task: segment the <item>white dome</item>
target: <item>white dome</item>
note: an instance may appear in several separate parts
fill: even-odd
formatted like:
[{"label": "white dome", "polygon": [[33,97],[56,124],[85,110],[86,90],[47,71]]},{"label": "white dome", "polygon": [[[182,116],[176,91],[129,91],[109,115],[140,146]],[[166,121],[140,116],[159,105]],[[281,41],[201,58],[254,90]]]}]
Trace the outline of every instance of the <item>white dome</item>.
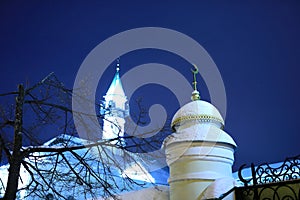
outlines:
[{"label": "white dome", "polygon": [[171,127],[176,129],[178,126],[190,121],[195,121],[195,120],[199,121],[210,122],[214,123],[219,124],[222,126],[225,124],[223,119],[216,107],[215,107],[211,104],[205,101],[199,100],[195,101],[193,101],[185,105],[178,110],[173,117]]}]

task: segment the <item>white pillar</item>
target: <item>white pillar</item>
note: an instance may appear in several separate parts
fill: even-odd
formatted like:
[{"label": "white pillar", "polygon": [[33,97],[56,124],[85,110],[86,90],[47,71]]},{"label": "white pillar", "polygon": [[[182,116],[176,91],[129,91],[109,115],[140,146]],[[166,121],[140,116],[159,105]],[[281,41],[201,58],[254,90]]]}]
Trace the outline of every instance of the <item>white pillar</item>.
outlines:
[{"label": "white pillar", "polygon": [[[232,165],[234,161],[234,151],[236,145],[232,138],[224,131],[221,128],[217,123],[212,123],[215,116],[205,117],[207,119],[202,121],[201,116],[205,116],[205,113],[196,113],[203,110],[200,103],[191,102],[192,106],[196,106],[195,113],[185,106],[180,109],[180,116],[176,116],[173,118],[187,119],[175,128],[177,131],[165,139],[164,146],[170,171],[169,183],[170,187],[170,200],[192,200],[201,199],[206,188],[217,179],[221,178],[232,177]],[[189,110],[187,117],[186,110]]]}]

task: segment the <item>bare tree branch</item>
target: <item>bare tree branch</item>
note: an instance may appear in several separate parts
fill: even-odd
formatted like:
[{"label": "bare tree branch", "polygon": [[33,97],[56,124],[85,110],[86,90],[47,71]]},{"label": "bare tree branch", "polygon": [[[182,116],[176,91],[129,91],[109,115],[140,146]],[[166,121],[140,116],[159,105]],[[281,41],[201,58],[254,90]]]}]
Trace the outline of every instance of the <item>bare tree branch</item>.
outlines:
[{"label": "bare tree branch", "polygon": [[[96,115],[99,120],[106,120],[119,130],[115,138],[107,140],[81,141],[74,144],[74,138],[70,135],[77,135],[73,121],[72,114],[76,112],[79,116],[86,116],[91,117],[91,113],[85,113],[72,110],[71,103],[71,98],[74,91],[65,88],[58,80],[52,72],[43,80],[26,90],[2,94],[0,97],[5,97],[9,95],[16,95],[20,96],[16,104],[15,116],[9,116],[6,110],[0,108],[0,133],[8,133],[13,127],[15,137],[13,145],[9,139],[4,138],[0,135],[0,142],[1,152],[5,152],[5,156],[9,159],[10,168],[7,185],[0,177],[0,186],[6,191],[3,199],[8,200],[15,199],[17,192],[25,191],[24,198],[33,196],[42,199],[48,195],[53,194],[61,199],[67,199],[66,191],[75,195],[79,194],[85,198],[92,198],[97,196],[117,198],[116,194],[125,191],[131,190],[137,187],[145,187],[147,183],[131,179],[125,172],[126,168],[136,164],[140,171],[144,170],[134,155],[126,149],[135,147],[137,151],[142,152],[146,151],[143,146],[147,145],[147,148],[156,148],[154,144],[158,142],[154,138],[151,140],[143,139],[142,142],[136,142],[134,136],[120,136],[121,131],[120,127],[116,122],[107,120],[103,115]],[[50,133],[54,131],[56,135],[61,135],[46,146],[40,146],[43,142],[40,140],[42,136]],[[140,105],[140,101],[137,101],[140,111],[137,116],[136,120],[138,125],[145,124],[144,118],[147,113],[145,109]],[[126,147],[122,146],[122,140],[132,140],[133,144]],[[124,165],[124,157],[130,161],[128,164]],[[115,152],[121,152],[123,159]],[[24,113],[19,109],[24,106]],[[131,130],[137,131],[137,124],[136,127]],[[110,114],[110,110],[107,110],[106,114]],[[143,133],[146,137],[150,133]],[[18,182],[22,184],[18,188]],[[24,172],[20,173],[21,167]],[[83,101],[88,100],[82,97]],[[0,154],[0,159],[2,159],[2,154]],[[27,180],[23,175],[29,178]],[[11,175],[14,171],[15,175]],[[120,177],[121,173],[124,177]]]}]

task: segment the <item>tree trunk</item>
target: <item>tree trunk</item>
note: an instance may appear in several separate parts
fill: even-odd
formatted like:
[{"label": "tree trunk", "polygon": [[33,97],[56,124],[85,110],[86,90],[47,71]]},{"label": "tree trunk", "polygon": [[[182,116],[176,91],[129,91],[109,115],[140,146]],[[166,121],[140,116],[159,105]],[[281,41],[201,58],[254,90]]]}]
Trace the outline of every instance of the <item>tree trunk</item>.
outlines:
[{"label": "tree trunk", "polygon": [[22,146],[22,123],[23,113],[24,95],[25,97],[24,89],[23,85],[19,85],[18,88],[18,95],[16,98],[15,122],[14,125],[14,143],[12,156],[9,159],[9,164],[10,164],[8,177],[7,186],[5,192],[4,198],[2,199],[8,200],[12,200],[16,199],[16,194],[18,189],[18,185],[19,175],[21,164],[23,157],[21,150]]}]

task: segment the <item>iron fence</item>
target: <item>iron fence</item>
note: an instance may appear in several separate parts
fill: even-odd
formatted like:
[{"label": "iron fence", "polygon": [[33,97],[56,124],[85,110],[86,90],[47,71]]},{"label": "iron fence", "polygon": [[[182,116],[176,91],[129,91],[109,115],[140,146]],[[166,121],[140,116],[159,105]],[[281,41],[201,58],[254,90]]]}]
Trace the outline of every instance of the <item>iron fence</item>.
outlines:
[{"label": "iron fence", "polygon": [[238,171],[238,175],[240,180],[244,185],[244,187],[239,187],[235,188],[236,199],[241,200],[245,199],[262,200],[300,200],[300,155],[297,156],[286,158],[282,164],[276,167],[272,166],[268,163],[264,163],[257,166],[251,165],[251,178],[247,177],[248,178],[243,177],[242,172],[246,165],[242,165]]}]

